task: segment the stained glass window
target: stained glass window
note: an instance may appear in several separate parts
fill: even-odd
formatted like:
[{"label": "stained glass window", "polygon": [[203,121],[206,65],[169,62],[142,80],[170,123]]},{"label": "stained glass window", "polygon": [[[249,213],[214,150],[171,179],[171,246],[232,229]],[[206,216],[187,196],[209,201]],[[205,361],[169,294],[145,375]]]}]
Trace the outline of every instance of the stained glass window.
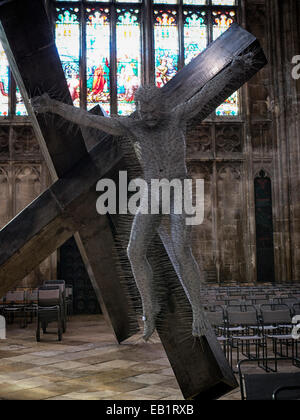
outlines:
[{"label": "stained glass window", "polygon": [[126,3],[139,3],[142,1],[140,0],[116,0],[117,2]]},{"label": "stained glass window", "polygon": [[156,4],[177,4],[177,0],[153,0],[153,3]]},{"label": "stained glass window", "polygon": [[3,48],[1,44],[0,45],[0,116],[7,116],[8,114],[8,108],[9,88],[9,70],[7,58]]},{"label": "stained glass window", "polygon": [[207,16],[206,11],[188,10],[184,10],[184,44],[185,60],[185,64],[188,64],[190,61],[207,47],[208,39],[208,35]]},{"label": "stained glass window", "polygon": [[179,46],[178,39],[177,16],[177,10],[164,10],[154,9],[154,31],[155,53],[155,77],[157,86],[161,87],[167,83],[176,73],[178,69]]},{"label": "stained glass window", "polygon": [[87,88],[87,109],[90,109],[97,104],[100,104],[109,115],[110,111],[110,80],[109,76],[110,70],[110,29],[109,8],[92,8],[87,10],[86,44],[86,56]]},{"label": "stained glass window", "polygon": [[[227,30],[236,19],[236,13],[234,10],[226,11],[222,11],[213,11],[212,16],[213,14],[213,40],[217,39],[221,34]],[[237,91],[228,98],[226,100],[222,105],[217,108],[216,113],[217,116],[237,116],[239,112],[239,96]]]},{"label": "stained glass window", "polygon": [[19,88],[17,86],[16,93],[16,115],[19,116],[28,116],[26,108],[21,95]]},{"label": "stained glass window", "polygon": [[118,107],[118,113],[121,115],[127,115],[131,113],[135,110],[134,99],[134,95],[140,84],[141,78],[141,50],[140,17],[139,9],[117,9],[117,85]]},{"label": "stained glass window", "polygon": [[205,5],[207,4],[207,0],[183,0],[183,4],[186,5]]},{"label": "stained glass window", "polygon": [[213,11],[213,41],[217,38],[224,32],[232,25],[236,19],[236,12],[233,10],[229,11]]},{"label": "stained glass window", "polygon": [[212,5],[216,5],[229,6],[233,6],[237,3],[236,2],[235,0],[212,0]]},{"label": "stained glass window", "polygon": [[80,40],[79,9],[80,8],[66,8],[62,7],[56,9],[57,14],[56,25],[56,44],[60,57],[72,99],[75,106],[80,106],[80,77],[79,62]]}]

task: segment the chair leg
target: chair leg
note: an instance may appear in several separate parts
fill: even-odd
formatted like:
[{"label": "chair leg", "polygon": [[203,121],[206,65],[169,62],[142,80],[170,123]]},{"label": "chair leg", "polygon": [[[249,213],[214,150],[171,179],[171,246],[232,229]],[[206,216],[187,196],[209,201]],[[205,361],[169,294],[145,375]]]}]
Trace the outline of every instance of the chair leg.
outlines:
[{"label": "chair leg", "polygon": [[36,337],[36,341],[39,342],[40,342],[40,327],[41,329],[40,320],[38,316],[37,323]]},{"label": "chair leg", "polygon": [[45,321],[43,321],[42,324],[43,333],[46,334],[47,332],[47,322]]},{"label": "chair leg", "polygon": [[58,321],[58,341],[62,341],[62,334],[63,328],[61,316],[61,312],[59,308],[58,310],[57,313],[58,318],[57,323]]}]

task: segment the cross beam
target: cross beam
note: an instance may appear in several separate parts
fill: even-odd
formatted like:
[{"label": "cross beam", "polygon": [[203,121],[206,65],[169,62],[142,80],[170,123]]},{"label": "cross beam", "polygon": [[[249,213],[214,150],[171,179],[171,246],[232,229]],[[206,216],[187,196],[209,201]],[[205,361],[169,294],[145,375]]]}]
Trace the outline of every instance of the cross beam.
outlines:
[{"label": "cross beam", "polygon": [[[123,168],[122,155],[114,142],[108,148],[105,138],[100,136],[100,143],[88,153],[79,134],[68,140],[69,147],[64,149],[65,133],[57,140],[58,133],[48,138],[43,124],[49,125],[49,120],[36,119],[29,106],[29,110],[36,132],[44,135],[38,136],[49,166],[59,179],[53,186],[22,212],[0,232],[1,251],[3,254],[0,259],[0,273],[6,276],[5,288],[14,283],[22,270],[21,266],[31,259],[31,266],[39,263],[40,257],[30,251],[38,250],[37,243],[42,244],[44,254],[50,253],[74,232],[79,231],[84,238],[81,242],[81,250],[85,257],[94,263],[92,277],[97,273],[97,266],[101,266],[103,254],[113,266],[114,261],[108,257],[108,251],[112,251],[113,240],[105,218],[95,215],[95,177],[109,176],[109,172]],[[165,278],[169,300],[157,329],[183,394],[187,398],[212,398],[223,394],[237,385],[215,336],[203,337],[195,343],[191,334],[191,314],[190,309],[175,272],[176,262],[162,235],[161,240],[156,237],[156,246],[163,264],[167,264],[167,271],[158,273],[160,279]],[[0,15],[4,45],[18,84],[26,101],[27,91],[32,95],[54,89],[48,72],[55,72],[59,61],[44,9],[39,0],[12,0],[0,3]],[[227,33],[209,47],[209,51],[202,54],[188,65],[163,88],[166,97],[174,103],[187,99],[206,84],[209,79],[221,71],[232,61],[233,57],[251,49],[256,51],[258,65],[250,69],[235,82],[231,81],[223,91],[207,105],[199,118],[205,118],[228,96],[245,82],[265,64],[265,58],[255,38],[238,26],[233,26]],[[107,292],[110,296],[116,292],[107,282],[102,282],[101,275],[98,280],[100,284],[102,299]],[[18,229],[22,220],[32,222],[23,235]],[[93,247],[102,237],[110,239],[103,246],[93,252]],[[67,164],[68,170],[64,170],[64,153],[70,153]],[[119,310],[119,300],[116,298],[115,307]],[[182,331],[189,332],[183,340]],[[58,120],[55,125],[51,119],[51,126],[60,125]],[[42,76],[36,76],[36,72],[41,72]],[[8,247],[8,251],[3,252],[4,247]],[[186,85],[185,80],[189,80],[189,86]],[[65,92],[62,98],[55,98],[65,100]],[[74,157],[72,152],[73,146],[75,150]],[[100,159],[105,154],[105,160]],[[221,59],[217,58],[221,52]],[[47,209],[44,213],[41,208]]]},{"label": "cross beam", "polygon": [[[36,135],[53,180],[60,179],[61,193],[64,201],[68,196],[68,185],[80,190],[86,185],[83,180],[93,179],[94,183],[104,175],[105,161],[102,168],[91,165],[84,137],[77,127],[65,124],[64,120],[58,116],[53,116],[46,118],[34,114],[29,104],[29,97],[46,92],[55,91],[54,98],[71,104],[72,102],[67,84],[55,44],[51,25],[42,2],[37,0],[29,1],[18,1],[0,2],[1,26],[1,41],[5,50],[13,73],[32,121]],[[71,236],[76,232],[75,238],[80,246],[83,259],[85,263],[98,299],[107,321],[111,326],[118,342],[125,340],[140,329],[134,319],[131,302],[124,294],[121,289],[118,274],[109,261],[111,255],[102,255],[105,250],[101,249],[101,243],[103,236],[99,236],[99,225],[94,216],[95,210],[95,203],[91,199],[86,202],[90,209],[89,230],[85,227],[67,230],[53,238],[53,244],[60,246]],[[10,265],[5,265],[5,270],[2,278],[2,291],[8,290],[22,278],[23,273],[29,273],[33,267],[28,258],[16,268],[13,275],[9,270]],[[22,228],[23,239],[27,238],[26,231],[33,233],[30,216],[26,216]],[[43,256],[47,257],[48,246],[40,250],[38,244],[34,249],[40,263]],[[62,225],[76,218],[74,209],[72,217],[66,217],[66,210],[61,221]],[[103,218],[102,225],[107,235],[110,230],[107,218]],[[98,131],[95,136],[100,140],[106,139],[107,135]],[[35,205],[45,206],[47,193]],[[86,172],[79,176],[84,160],[86,164]],[[94,256],[96,248],[102,253],[97,261]],[[78,181],[74,184],[69,183],[69,179]],[[108,243],[114,241],[112,236],[108,239]],[[41,218],[45,221],[45,214],[41,214]],[[79,172],[71,171],[76,167]],[[89,243],[98,244],[97,248]],[[21,245],[15,241],[17,248]],[[34,242],[27,242],[26,250],[29,244]],[[0,257],[5,258],[6,252]],[[49,203],[49,218],[51,206]],[[90,141],[87,135],[86,142]],[[63,209],[65,204],[60,203]],[[113,147],[109,153],[113,153]],[[35,228],[39,229],[39,223]]]}]

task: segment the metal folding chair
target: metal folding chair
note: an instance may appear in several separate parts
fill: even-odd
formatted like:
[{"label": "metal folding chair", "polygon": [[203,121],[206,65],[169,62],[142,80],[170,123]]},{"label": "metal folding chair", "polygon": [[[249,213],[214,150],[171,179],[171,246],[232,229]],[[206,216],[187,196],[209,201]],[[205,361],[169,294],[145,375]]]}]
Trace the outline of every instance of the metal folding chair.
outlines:
[{"label": "metal folding chair", "polygon": [[[241,396],[241,400],[270,400],[274,399],[274,394],[278,396],[278,391],[283,387],[299,387],[300,383],[300,372],[267,373],[257,373],[257,371],[249,368],[249,366],[246,374],[244,366],[247,364],[250,365],[253,363],[258,363],[263,362],[263,359],[255,359],[251,360],[243,360],[239,362],[238,367]],[[276,361],[288,362],[292,360],[288,358],[281,358]],[[294,399],[291,394],[289,394],[289,398],[284,399]],[[269,361],[274,361],[272,357]]]},{"label": "metal folding chair", "polygon": [[63,326],[62,321],[62,311],[63,301],[61,291],[58,285],[56,286],[46,286],[39,288],[38,293],[38,299],[37,322],[36,339],[39,343],[40,339],[40,332],[41,326],[45,335],[48,324],[52,322],[57,322],[57,328],[58,340],[61,341],[62,339]]},{"label": "metal folding chair", "polygon": [[61,309],[62,311],[61,315],[63,328],[63,332],[65,333],[67,329],[67,312],[66,293],[66,285],[64,280],[49,280],[44,282],[44,285],[47,286],[49,285],[50,286],[54,285],[59,286],[62,296],[62,305]]}]

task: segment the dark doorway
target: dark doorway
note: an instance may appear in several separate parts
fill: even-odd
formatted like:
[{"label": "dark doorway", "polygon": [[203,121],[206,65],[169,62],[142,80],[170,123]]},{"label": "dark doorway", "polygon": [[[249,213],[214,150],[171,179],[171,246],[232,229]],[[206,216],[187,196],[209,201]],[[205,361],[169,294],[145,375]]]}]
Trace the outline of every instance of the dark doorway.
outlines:
[{"label": "dark doorway", "polygon": [[65,280],[67,284],[71,284],[73,287],[73,308],[75,314],[89,314],[100,313],[100,307],[89,277],[74,238],[72,236],[60,249],[60,254],[58,271],[59,273],[59,278]]},{"label": "dark doorway", "polygon": [[256,177],[254,182],[255,190],[255,205],[256,227],[256,237],[257,259],[257,282],[275,282],[274,269],[274,254],[273,231],[272,206],[272,198],[271,179],[267,177],[264,171],[261,171],[258,177]]}]

